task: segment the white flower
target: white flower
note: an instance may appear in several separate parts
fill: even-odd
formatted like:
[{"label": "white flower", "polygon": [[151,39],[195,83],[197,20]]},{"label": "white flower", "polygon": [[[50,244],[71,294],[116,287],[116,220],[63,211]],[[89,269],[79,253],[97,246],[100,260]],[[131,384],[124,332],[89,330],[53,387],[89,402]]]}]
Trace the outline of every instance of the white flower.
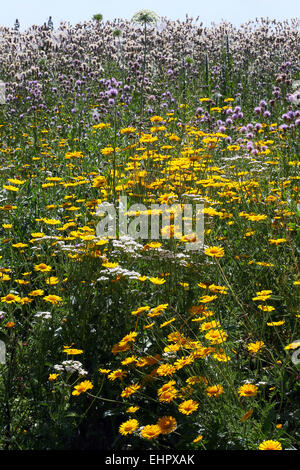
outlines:
[{"label": "white flower", "polygon": [[52,316],[50,312],[37,312],[34,316],[37,318],[50,319]]},{"label": "white flower", "polygon": [[101,276],[96,280],[100,282],[102,281],[106,281],[110,279],[109,278],[105,276]]},{"label": "white flower", "polygon": [[85,371],[82,367],[82,363],[79,361],[69,360],[65,360],[67,361],[63,361],[62,364],[56,365],[54,367],[55,370],[60,371],[64,371],[71,373],[78,372],[80,376],[87,375],[87,371]]}]

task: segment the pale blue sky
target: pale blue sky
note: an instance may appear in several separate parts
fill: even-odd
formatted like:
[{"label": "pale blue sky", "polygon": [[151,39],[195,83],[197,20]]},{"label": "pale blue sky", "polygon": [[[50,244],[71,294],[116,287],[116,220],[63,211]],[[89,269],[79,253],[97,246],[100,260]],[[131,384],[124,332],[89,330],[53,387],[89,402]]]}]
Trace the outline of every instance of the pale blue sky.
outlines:
[{"label": "pale blue sky", "polygon": [[35,24],[43,24],[51,14],[56,27],[62,19],[73,24],[82,21],[89,20],[96,13],[102,13],[105,20],[111,20],[115,18],[123,18],[130,19],[134,13],[142,9],[148,9],[153,10],[161,16],[166,16],[172,19],[184,19],[186,14],[195,18],[199,15],[205,25],[209,25],[212,21],[218,22],[224,19],[229,21],[238,26],[249,19],[255,19],[255,17],[267,17],[280,20],[294,18],[300,18],[300,0],[180,0],[62,0],[0,0],[0,24],[6,26],[13,26],[15,19],[18,18],[21,24],[21,30]]}]

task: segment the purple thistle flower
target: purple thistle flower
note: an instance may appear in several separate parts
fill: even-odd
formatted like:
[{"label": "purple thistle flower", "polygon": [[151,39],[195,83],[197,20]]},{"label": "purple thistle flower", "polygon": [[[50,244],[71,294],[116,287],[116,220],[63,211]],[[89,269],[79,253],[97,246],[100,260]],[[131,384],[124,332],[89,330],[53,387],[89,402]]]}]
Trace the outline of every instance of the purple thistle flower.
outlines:
[{"label": "purple thistle flower", "polygon": [[118,94],[118,90],[115,88],[111,88],[108,93],[109,97],[113,97],[112,98],[117,96]]}]

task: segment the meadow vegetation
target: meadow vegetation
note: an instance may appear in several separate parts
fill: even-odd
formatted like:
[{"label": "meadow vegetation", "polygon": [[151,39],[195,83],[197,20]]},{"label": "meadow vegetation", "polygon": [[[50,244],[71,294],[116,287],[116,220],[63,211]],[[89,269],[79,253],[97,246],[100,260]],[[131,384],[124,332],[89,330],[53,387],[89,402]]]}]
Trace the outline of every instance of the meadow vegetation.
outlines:
[{"label": "meadow vegetation", "polygon": [[[300,106],[299,20],[280,22],[263,19],[249,22],[237,28],[227,23],[205,27],[196,18],[179,21],[158,18],[151,12],[141,12],[130,20],[104,21],[99,14],[90,21],[73,26],[63,22],[57,29],[34,26],[24,32],[0,27],[0,79],[6,83],[6,102],[0,106],[0,339],[6,350],[5,363],[0,364],[0,448],[5,449],[90,449],[113,450],[146,449],[299,450],[299,359],[296,352],[300,346],[299,196]],[[132,204],[145,204],[144,215],[153,216],[152,203],[170,207],[171,226],[157,240],[118,235],[114,237],[97,237],[98,205],[108,202],[119,208],[120,197],[127,197],[126,215],[130,221],[142,214]],[[202,250],[186,250],[194,236],[177,236],[181,229],[173,223],[172,204],[203,204],[204,244]]]}]

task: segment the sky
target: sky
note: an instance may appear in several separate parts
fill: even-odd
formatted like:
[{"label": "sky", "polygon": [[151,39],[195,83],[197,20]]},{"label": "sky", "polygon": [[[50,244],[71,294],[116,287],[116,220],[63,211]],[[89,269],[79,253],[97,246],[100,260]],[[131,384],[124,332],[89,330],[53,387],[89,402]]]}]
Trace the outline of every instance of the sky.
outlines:
[{"label": "sky", "polygon": [[134,13],[142,9],[148,9],[154,11],[160,16],[167,17],[173,20],[179,19],[184,20],[186,15],[195,18],[199,15],[202,22],[207,26],[214,22],[218,23],[222,20],[226,20],[237,26],[251,19],[263,17],[280,20],[295,18],[300,18],[300,0],[178,0],[57,0],[0,0],[0,25],[12,27],[17,17],[23,30],[34,24],[41,25],[51,16],[55,27],[59,26],[60,21],[66,21],[74,24],[91,19],[94,14],[102,13],[104,21],[118,18],[131,19]]}]

